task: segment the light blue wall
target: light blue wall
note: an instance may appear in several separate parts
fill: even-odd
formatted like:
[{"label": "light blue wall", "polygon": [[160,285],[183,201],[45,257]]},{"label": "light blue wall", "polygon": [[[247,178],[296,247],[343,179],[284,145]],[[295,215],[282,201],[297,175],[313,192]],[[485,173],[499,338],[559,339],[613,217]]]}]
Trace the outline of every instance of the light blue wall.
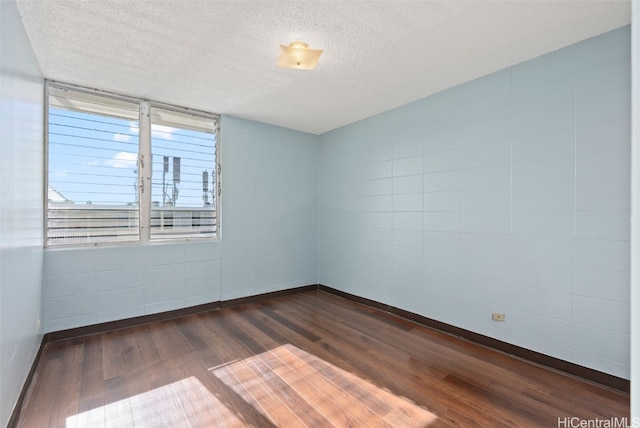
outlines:
[{"label": "light blue wall", "polygon": [[[467,83],[321,136],[319,192],[319,271],[322,284],[420,314],[427,317],[624,378],[629,378],[629,272],[630,28],[625,27]],[[491,321],[491,312],[506,313],[505,323]]]},{"label": "light blue wall", "polygon": [[0,8],[0,357],[0,426],[5,426],[10,416],[41,341],[41,330],[38,325],[41,318],[42,292],[42,268],[43,180],[42,173],[43,151],[43,78],[14,1],[0,1]]},{"label": "light blue wall", "polygon": [[45,250],[44,276],[44,314],[45,332],[55,331],[176,309],[220,300],[220,276],[219,271],[220,243],[186,243],[116,246]]},{"label": "light blue wall", "polygon": [[317,283],[317,136],[231,117],[224,115],[221,126],[222,192],[222,236],[219,241],[115,246],[45,250],[44,310],[45,331],[49,332],[224,300]]},{"label": "light blue wall", "polygon": [[222,249],[221,260],[222,300],[230,299],[311,284],[317,284],[318,279],[317,234],[318,229],[317,208],[318,140],[317,136],[241,119],[225,116],[222,121],[223,209]]}]

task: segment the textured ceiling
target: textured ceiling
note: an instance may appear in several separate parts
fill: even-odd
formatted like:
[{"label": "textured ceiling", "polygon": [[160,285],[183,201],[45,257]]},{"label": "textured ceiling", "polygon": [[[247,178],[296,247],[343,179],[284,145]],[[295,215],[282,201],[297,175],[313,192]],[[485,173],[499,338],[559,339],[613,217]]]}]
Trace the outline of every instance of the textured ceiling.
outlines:
[{"label": "textured ceiling", "polygon": [[[630,1],[548,0],[458,1],[454,0],[408,1],[344,1],[84,0],[16,0],[45,78],[264,122],[318,134],[426,96],[458,84],[630,23]],[[299,38],[324,52],[315,71],[288,70],[275,67],[280,44],[287,44]]]}]

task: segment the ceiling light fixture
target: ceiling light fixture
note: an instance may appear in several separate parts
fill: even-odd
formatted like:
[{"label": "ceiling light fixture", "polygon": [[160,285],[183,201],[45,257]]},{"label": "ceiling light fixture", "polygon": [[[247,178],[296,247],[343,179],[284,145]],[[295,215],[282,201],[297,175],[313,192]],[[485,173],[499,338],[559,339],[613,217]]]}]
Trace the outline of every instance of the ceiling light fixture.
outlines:
[{"label": "ceiling light fixture", "polygon": [[310,49],[307,43],[300,41],[295,41],[287,46],[280,44],[281,52],[278,58],[277,63],[278,66],[284,68],[290,68],[308,70],[314,69],[323,51],[322,49]]}]

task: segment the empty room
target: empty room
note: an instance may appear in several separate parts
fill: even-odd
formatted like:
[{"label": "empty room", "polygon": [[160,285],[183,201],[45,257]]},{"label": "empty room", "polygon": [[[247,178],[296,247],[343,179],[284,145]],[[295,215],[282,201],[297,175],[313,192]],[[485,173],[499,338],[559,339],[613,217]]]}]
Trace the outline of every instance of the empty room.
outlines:
[{"label": "empty room", "polygon": [[205,0],[0,0],[0,427],[52,427],[587,427],[640,426],[639,334],[640,276],[640,6],[632,0],[229,1]]}]

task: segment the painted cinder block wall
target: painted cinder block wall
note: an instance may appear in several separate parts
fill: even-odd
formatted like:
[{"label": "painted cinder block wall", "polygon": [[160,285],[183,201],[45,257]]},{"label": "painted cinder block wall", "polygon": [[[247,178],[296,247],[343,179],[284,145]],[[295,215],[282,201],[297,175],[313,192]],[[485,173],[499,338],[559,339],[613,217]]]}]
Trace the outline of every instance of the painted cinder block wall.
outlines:
[{"label": "painted cinder block wall", "polygon": [[[343,291],[398,307],[433,319],[624,378],[630,377],[629,209],[630,157],[630,30],[627,26],[436,94],[320,136],[319,219],[319,261],[320,283]],[[491,321],[492,311],[507,314],[505,323]]]},{"label": "painted cinder block wall", "polygon": [[16,6],[14,2],[0,1],[0,8],[0,426],[6,426],[40,344],[42,336],[41,328],[43,257],[42,241],[43,207],[43,178],[42,174],[43,156],[43,96],[44,80]]}]

